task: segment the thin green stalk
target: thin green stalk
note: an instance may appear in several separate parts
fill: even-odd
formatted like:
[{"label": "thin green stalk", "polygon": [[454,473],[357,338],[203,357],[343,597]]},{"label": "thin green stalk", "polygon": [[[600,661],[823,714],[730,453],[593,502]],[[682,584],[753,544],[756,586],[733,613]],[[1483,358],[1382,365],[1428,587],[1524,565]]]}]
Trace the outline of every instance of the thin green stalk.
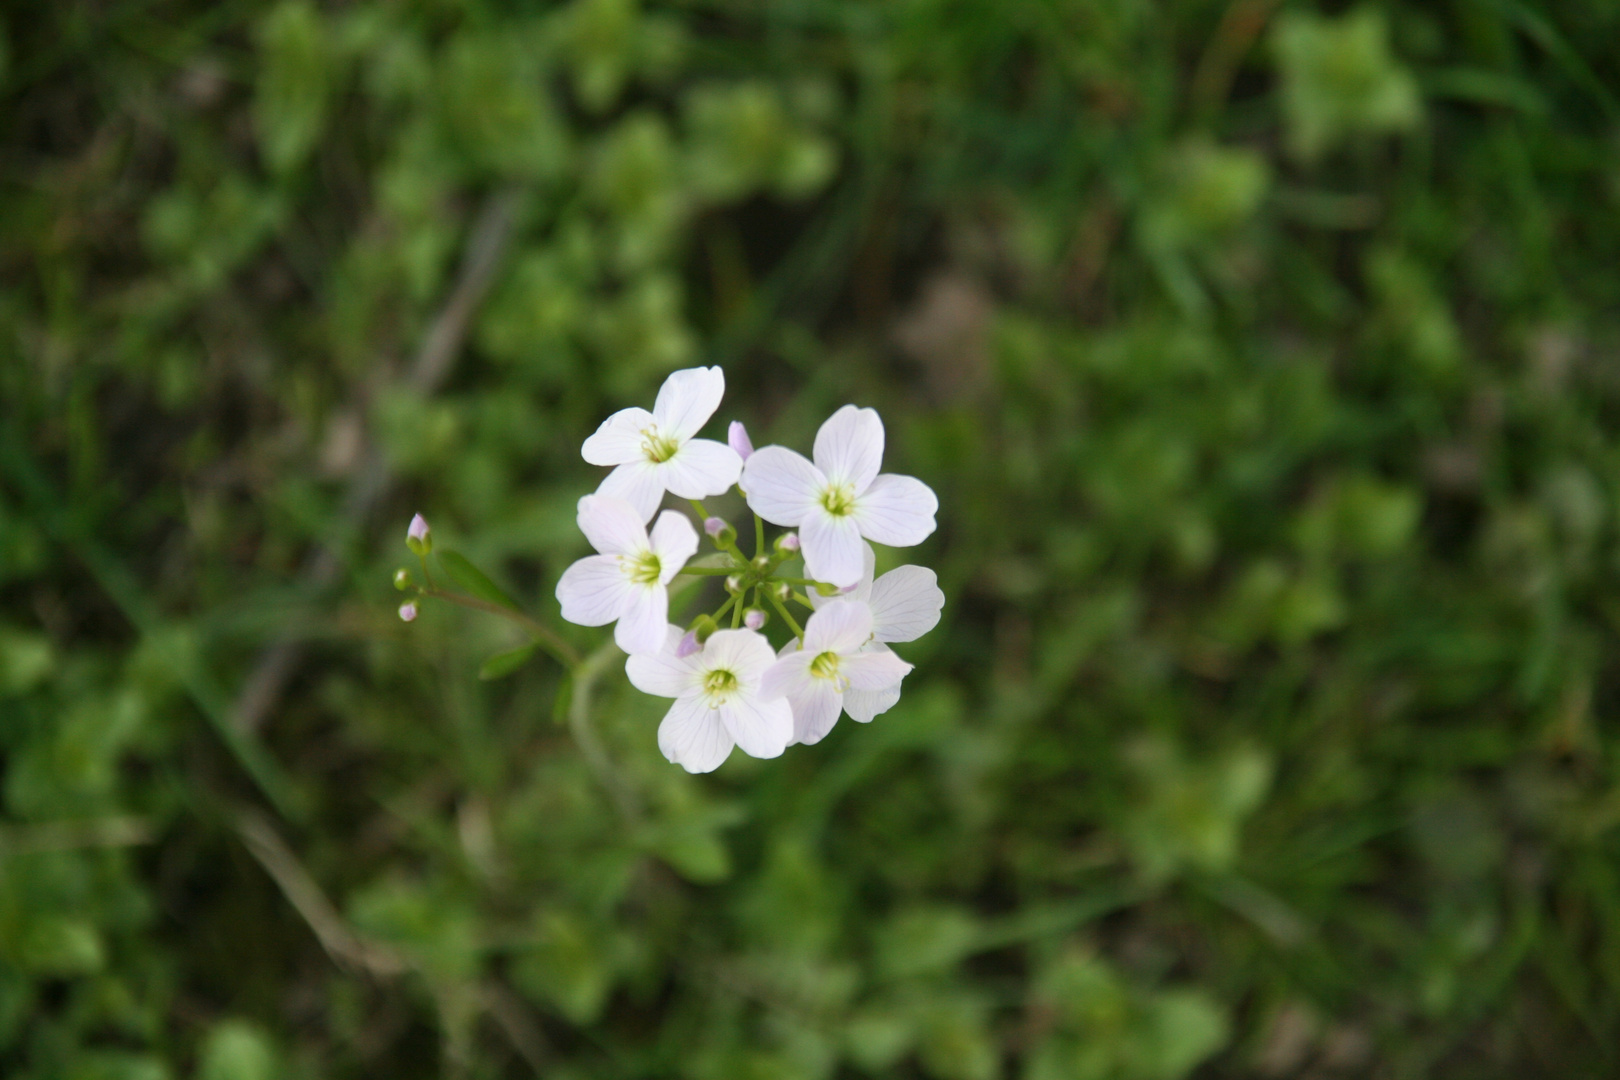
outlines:
[{"label": "thin green stalk", "polygon": [[767,597],[784,620],[794,632],[802,646],[804,637],[804,631],[793,617],[784,604],[771,592],[767,591]]},{"label": "thin green stalk", "polygon": [[468,608],[504,617],[527,630],[535,642],[566,667],[572,668],[581,664],[581,657],[577,651],[548,627],[525,614],[482,599],[429,586],[421,591],[422,596],[443,600]]},{"label": "thin green stalk", "polygon": [[756,545],[755,550],[755,556],[757,557],[764,552],[765,537],[764,536],[764,523],[761,517],[756,513],[754,515]]}]

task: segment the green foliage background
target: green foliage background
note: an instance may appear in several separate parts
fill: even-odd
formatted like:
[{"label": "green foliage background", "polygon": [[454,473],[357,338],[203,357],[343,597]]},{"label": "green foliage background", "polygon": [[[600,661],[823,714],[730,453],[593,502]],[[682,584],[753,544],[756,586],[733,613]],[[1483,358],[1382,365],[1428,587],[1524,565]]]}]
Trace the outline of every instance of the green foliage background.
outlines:
[{"label": "green foliage background", "polygon": [[[10,0],[0,22],[0,1074],[16,1080],[267,1080],[278,1077],[806,1078],[1575,1077],[1620,1069],[1620,794],[1614,767],[1620,589],[1620,8],[1610,0],[610,0]],[[755,439],[800,445],[846,400],[882,409],[894,467],[941,493],[941,528],[915,558],[938,568],[948,599],[942,627],[902,653],[919,665],[894,711],[768,763],[741,756],[697,779],[662,761],[653,737],[664,703],[628,689],[600,632],[566,629],[598,665],[569,679],[543,655],[504,680],[479,681],[481,660],[522,640],[497,620],[433,604],[407,628],[388,584],[413,510],[547,619],[556,575],[584,549],[571,508],[598,481],[577,447],[608,411],[649,398],[668,369],[719,362]]]}]

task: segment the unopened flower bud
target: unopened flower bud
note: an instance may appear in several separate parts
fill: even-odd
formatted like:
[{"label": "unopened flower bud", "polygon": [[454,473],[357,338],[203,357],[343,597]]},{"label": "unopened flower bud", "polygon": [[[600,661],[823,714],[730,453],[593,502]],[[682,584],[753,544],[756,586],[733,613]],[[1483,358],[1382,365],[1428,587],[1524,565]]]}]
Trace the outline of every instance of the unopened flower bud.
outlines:
[{"label": "unopened flower bud", "polygon": [[413,621],[417,618],[418,612],[418,608],[415,601],[408,601],[400,606],[398,613],[401,620],[408,623]]},{"label": "unopened flower bud", "polygon": [[789,600],[793,595],[791,586],[784,582],[779,582],[773,588],[773,595],[780,601],[785,602]]},{"label": "unopened flower bud", "polygon": [[771,560],[769,556],[762,554],[755,557],[751,560],[751,565],[755,568],[762,571],[768,569],[771,564]]},{"label": "unopened flower bud", "polygon": [[407,537],[407,545],[413,553],[419,556],[424,556],[432,551],[432,541],[430,528],[422,515],[418,513],[414,516],[409,525]]},{"label": "unopened flower bud", "polygon": [[679,641],[675,650],[676,658],[685,658],[693,655],[701,650],[703,644],[699,641],[696,629],[686,633]]},{"label": "unopened flower bud", "polygon": [[740,421],[731,421],[728,430],[728,444],[740,457],[746,461],[754,451],[751,442],[744,426]]},{"label": "unopened flower bud", "polygon": [[743,589],[743,578],[739,575],[733,574],[726,577],[724,584],[727,591],[733,594],[739,594]]},{"label": "unopened flower bud", "polygon": [[792,554],[799,551],[801,544],[797,533],[787,533],[777,539],[774,546],[780,552]]},{"label": "unopened flower bud", "polygon": [[393,582],[394,586],[397,590],[404,591],[412,587],[413,580],[408,570],[404,568],[398,568],[393,577]]},{"label": "unopened flower bud", "polygon": [[823,597],[830,597],[838,594],[842,591],[837,587],[825,582],[819,582],[814,585],[817,594]]},{"label": "unopened flower bud", "polygon": [[757,631],[763,628],[769,619],[766,612],[758,608],[751,608],[744,615],[743,624],[750,630]]},{"label": "unopened flower bud", "polygon": [[721,547],[728,547],[735,543],[736,532],[726,521],[717,517],[709,517],[703,523],[704,531]]},{"label": "unopened flower bud", "polygon": [[718,629],[718,625],[710,615],[705,614],[697,617],[691,625],[688,632],[678,644],[676,652],[679,658],[691,655],[701,648],[712,634]]},{"label": "unopened flower bud", "polygon": [[717,538],[728,526],[724,520],[718,517],[711,516],[704,520],[703,526],[705,533],[712,538]]}]

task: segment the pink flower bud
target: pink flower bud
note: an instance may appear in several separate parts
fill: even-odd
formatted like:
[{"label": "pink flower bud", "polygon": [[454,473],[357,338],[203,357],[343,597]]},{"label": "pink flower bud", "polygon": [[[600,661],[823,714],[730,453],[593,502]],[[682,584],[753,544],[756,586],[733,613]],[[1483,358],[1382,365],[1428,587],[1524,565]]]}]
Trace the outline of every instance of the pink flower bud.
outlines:
[{"label": "pink flower bud", "polygon": [[749,630],[756,631],[760,630],[766,623],[766,613],[756,608],[746,612],[743,620],[744,624]]},{"label": "pink flower bud", "polygon": [[426,540],[430,532],[428,524],[423,516],[419,512],[411,520],[408,531],[408,537],[422,543]]},{"label": "pink flower bud", "polygon": [[686,658],[699,652],[702,646],[698,639],[697,633],[695,629],[686,633],[678,642],[675,652],[676,658]]},{"label": "pink flower bud", "polygon": [[744,425],[739,421],[732,421],[729,426],[727,443],[742,459],[747,460],[754,450]]},{"label": "pink flower bud", "polygon": [[401,605],[398,611],[399,616],[401,620],[408,623],[413,621],[417,618],[418,612],[417,604],[412,600]]},{"label": "pink flower bud", "polygon": [[779,543],[782,550],[789,552],[797,552],[800,548],[800,541],[797,533],[788,533],[782,537]]},{"label": "pink flower bud", "polygon": [[717,538],[728,526],[726,522],[720,518],[711,516],[704,521],[703,526],[705,533],[712,538]]}]

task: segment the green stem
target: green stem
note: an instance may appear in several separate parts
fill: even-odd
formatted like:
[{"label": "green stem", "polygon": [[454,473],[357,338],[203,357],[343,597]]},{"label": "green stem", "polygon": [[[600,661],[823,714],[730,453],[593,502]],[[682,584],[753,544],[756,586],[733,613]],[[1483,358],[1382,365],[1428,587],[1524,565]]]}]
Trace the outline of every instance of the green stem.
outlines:
[{"label": "green stem", "polygon": [[717,623],[725,614],[739,599],[739,595],[732,595],[722,606],[713,617]]},{"label": "green stem", "polygon": [[682,575],[705,576],[726,576],[737,572],[738,566],[730,567],[685,567],[678,573]]},{"label": "green stem", "polygon": [[784,604],[777,598],[773,592],[767,591],[767,597],[798,638],[802,647],[804,635],[804,631],[793,617]]},{"label": "green stem", "polygon": [[754,514],[756,546],[755,551],[756,557],[763,553],[765,540],[764,533],[764,523],[761,517],[757,513]]},{"label": "green stem", "polygon": [[778,577],[773,580],[799,586],[810,587],[818,586],[823,583],[811,579],[796,577]]},{"label": "green stem", "polygon": [[799,603],[812,611],[817,610],[814,605],[805,595],[797,593],[793,593],[792,598]]},{"label": "green stem", "polygon": [[610,638],[590,655],[574,664],[570,673],[573,685],[569,709],[570,731],[583,756],[624,817],[632,822],[640,816],[636,796],[624,782],[589,722],[590,699],[596,680],[618,656],[622,655]]},{"label": "green stem", "polygon": [[[744,608],[743,603],[737,603],[733,610],[732,614],[731,629],[737,629],[741,624]],[[741,599],[742,594],[739,593],[737,599]]]},{"label": "green stem", "polygon": [[420,595],[449,602],[464,607],[503,617],[525,628],[539,645],[566,667],[572,668],[581,664],[581,657],[577,651],[548,627],[525,614],[478,598],[429,586],[421,590]]}]

